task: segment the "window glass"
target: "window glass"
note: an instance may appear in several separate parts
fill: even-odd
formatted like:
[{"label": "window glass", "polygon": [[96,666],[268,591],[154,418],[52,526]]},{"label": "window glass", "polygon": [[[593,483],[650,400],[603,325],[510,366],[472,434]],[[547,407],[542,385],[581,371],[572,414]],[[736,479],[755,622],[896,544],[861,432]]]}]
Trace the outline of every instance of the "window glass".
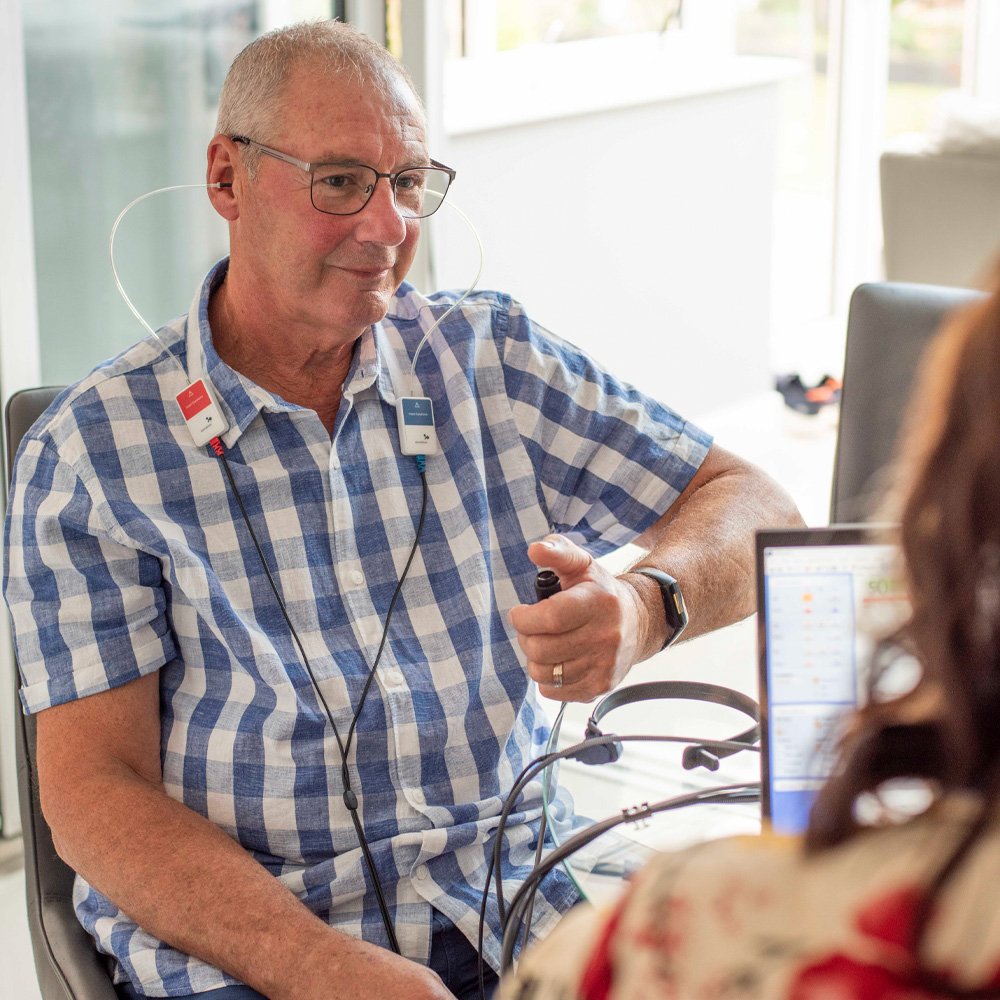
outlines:
[{"label": "window glass", "polygon": [[[42,374],[45,383],[74,382],[99,362],[141,338],[143,331],[115,291],[108,260],[108,237],[117,213],[132,199],[156,187],[204,181],[206,144],[213,133],[218,91],[233,56],[256,35],[282,22],[331,14],[328,0],[287,0],[283,4],[233,0],[35,0],[23,4],[23,17]],[[200,276],[226,249],[226,229],[209,204],[203,189],[163,193],[135,207],[123,222],[116,238],[116,257],[123,284],[141,314],[154,328],[186,309]]]},{"label": "window glass", "polygon": [[680,17],[681,0],[572,0],[499,0],[496,5],[497,49],[503,51],[527,44],[572,41],[634,33],[665,30]]},{"label": "window glass", "polygon": [[[585,40],[649,32],[659,32],[679,27],[683,16],[683,0],[476,0],[475,4],[462,0],[442,0],[442,11],[447,33],[447,52],[451,58],[482,56],[532,45]],[[390,6],[402,0],[390,0]]]},{"label": "window glass", "polygon": [[964,0],[893,0],[891,22],[891,42],[886,117],[886,131],[888,138],[910,132],[923,132],[934,125],[939,109],[939,100],[945,92],[957,89],[961,82],[964,11]]},{"label": "window glass", "polygon": [[774,217],[772,255],[772,362],[776,370],[808,368],[811,378],[839,364],[838,346],[826,326],[830,310],[833,243],[834,134],[828,73],[829,5],[825,0],[742,0],[737,19],[737,50],[740,54],[783,57],[794,61],[798,70],[783,82],[775,170]]}]

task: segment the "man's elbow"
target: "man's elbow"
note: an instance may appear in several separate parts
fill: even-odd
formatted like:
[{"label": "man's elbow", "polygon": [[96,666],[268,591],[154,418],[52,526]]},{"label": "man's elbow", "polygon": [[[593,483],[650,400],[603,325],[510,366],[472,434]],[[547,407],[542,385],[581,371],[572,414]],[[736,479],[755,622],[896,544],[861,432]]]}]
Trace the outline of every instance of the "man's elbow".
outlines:
[{"label": "man's elbow", "polygon": [[70,855],[71,853],[68,845],[65,839],[55,830],[49,825],[54,849],[59,858],[67,865],[72,868],[73,866]]},{"label": "man's elbow", "polygon": [[804,526],[805,522],[797,505],[788,490],[762,470],[758,469],[757,473],[762,480],[762,504],[761,511],[762,517],[760,527],[785,528],[796,528]]},{"label": "man's elbow", "polygon": [[88,792],[88,783],[85,776],[46,773],[39,775],[39,800],[42,814],[51,834],[53,845],[58,856],[70,867],[78,870],[79,862],[76,847],[86,834],[82,828],[87,825],[87,816],[92,817],[100,807],[100,799]]},{"label": "man's elbow", "polygon": [[90,758],[75,766],[63,759],[56,768],[51,760],[39,770],[39,800],[42,814],[50,831],[55,852],[68,866],[82,873],[101,856],[107,846],[111,830],[128,828],[135,798],[130,795],[136,783],[146,784],[125,765],[118,761],[107,761]]},{"label": "man's elbow", "polygon": [[753,529],[768,528],[795,528],[804,526],[804,519],[789,491],[761,467],[734,456],[728,456],[732,462],[730,466],[718,472],[714,478],[728,498],[731,505],[737,505],[743,510]]}]

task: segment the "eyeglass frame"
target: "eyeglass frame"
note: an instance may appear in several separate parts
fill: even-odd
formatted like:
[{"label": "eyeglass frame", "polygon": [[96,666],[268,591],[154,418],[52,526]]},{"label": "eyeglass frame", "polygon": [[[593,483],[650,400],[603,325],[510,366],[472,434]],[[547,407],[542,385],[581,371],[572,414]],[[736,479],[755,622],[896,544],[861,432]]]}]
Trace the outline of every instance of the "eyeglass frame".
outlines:
[{"label": "eyeglass frame", "polygon": [[376,177],[375,183],[364,203],[354,211],[342,213],[325,211],[317,207],[313,198],[313,169],[324,166],[338,166],[340,161],[326,161],[306,162],[268,146],[245,135],[231,135],[230,140],[240,145],[252,145],[274,158],[300,168],[310,175],[310,201],[314,209],[323,214],[344,217],[360,213],[367,205],[373,196],[379,179],[385,178],[390,182],[394,205],[396,205],[396,182],[398,177],[409,170],[435,168],[448,174],[448,184],[437,206],[426,215],[416,216],[402,216],[406,218],[419,219],[428,218],[435,213],[443,202],[458,172],[435,159],[431,159],[429,164],[407,167],[395,172],[380,172],[370,165],[353,161],[342,161],[357,167],[363,167],[373,172]]}]

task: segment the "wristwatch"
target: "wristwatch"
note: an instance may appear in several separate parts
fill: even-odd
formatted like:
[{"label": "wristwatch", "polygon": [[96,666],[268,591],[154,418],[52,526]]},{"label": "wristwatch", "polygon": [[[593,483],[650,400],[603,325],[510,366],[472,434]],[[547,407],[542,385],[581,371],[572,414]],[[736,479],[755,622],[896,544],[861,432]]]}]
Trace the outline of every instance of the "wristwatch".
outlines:
[{"label": "wristwatch", "polygon": [[631,568],[628,572],[646,576],[656,581],[659,587],[664,606],[666,620],[668,625],[668,635],[661,649],[665,649],[679,638],[688,623],[688,614],[678,581],[665,572],[652,567],[639,566]]}]

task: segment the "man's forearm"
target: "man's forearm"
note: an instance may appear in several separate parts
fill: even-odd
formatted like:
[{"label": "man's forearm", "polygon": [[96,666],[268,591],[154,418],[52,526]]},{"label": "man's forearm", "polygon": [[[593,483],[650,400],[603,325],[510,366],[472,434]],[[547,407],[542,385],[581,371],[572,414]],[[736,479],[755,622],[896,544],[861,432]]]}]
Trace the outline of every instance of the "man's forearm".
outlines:
[{"label": "man's forearm", "polygon": [[49,811],[58,853],[91,884],[111,899],[143,928],[181,951],[218,966],[270,998],[310,995],[296,985],[309,981],[311,962],[322,961],[329,976],[338,955],[348,959],[351,950],[368,947],[328,927],[224,832],[121,763],[89,777],[71,792],[62,786],[58,803]]},{"label": "man's forearm", "polygon": [[[691,621],[683,638],[691,638],[739,620],[753,612],[755,605],[754,535],[759,528],[802,525],[802,518],[787,492],[761,470],[741,462],[699,484],[637,541],[649,551],[637,562],[659,568],[680,580]],[[666,631],[660,592],[654,581],[640,575],[624,574],[638,593],[650,624],[640,659],[653,654],[661,647]]]}]

